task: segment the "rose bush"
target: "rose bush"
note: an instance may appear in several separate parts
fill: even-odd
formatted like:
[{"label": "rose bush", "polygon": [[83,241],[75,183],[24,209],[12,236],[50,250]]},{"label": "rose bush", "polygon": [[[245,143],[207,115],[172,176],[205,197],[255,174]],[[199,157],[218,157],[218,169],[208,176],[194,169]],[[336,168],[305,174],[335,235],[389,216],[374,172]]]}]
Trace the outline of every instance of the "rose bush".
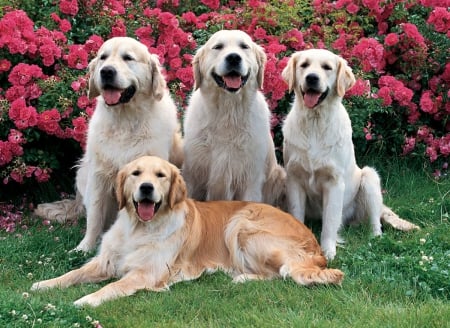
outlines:
[{"label": "rose bush", "polygon": [[450,66],[448,55],[450,31],[450,15],[447,0],[390,1],[370,0],[307,1],[303,0],[240,1],[208,0],[195,1],[163,0],[150,1],[128,0],[81,0],[42,1],[38,4],[24,0],[15,0],[0,10],[0,177],[2,201],[26,194],[30,201],[54,198],[56,193],[70,191],[74,173],[72,168],[82,153],[88,121],[95,107],[95,101],[87,97],[87,66],[105,39],[115,36],[132,36],[146,44],[150,51],[158,55],[164,67],[170,91],[178,104],[181,120],[193,83],[191,62],[195,49],[219,29],[242,29],[266,50],[268,59],[263,90],[273,112],[273,134],[279,155],[282,138],[280,126],[292,99],[280,74],[291,52],[313,47],[328,48],[348,59],[358,79],[355,87],[347,94],[345,102],[352,119],[357,154],[376,152],[383,156],[394,155],[418,157],[435,169],[438,175],[445,173],[450,152],[450,106],[449,102]]}]

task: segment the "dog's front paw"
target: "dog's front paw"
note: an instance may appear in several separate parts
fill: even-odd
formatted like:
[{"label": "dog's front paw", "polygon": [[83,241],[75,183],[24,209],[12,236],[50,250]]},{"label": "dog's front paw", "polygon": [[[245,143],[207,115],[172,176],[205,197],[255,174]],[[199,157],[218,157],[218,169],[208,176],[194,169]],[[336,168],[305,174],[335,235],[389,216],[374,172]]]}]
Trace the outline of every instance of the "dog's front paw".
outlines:
[{"label": "dog's front paw", "polygon": [[327,259],[329,261],[333,260],[336,255],[336,243],[329,241],[325,241],[321,243],[322,250],[324,255]]},{"label": "dog's front paw", "polygon": [[33,284],[30,289],[31,291],[35,291],[49,289],[54,287],[54,286],[45,281],[38,281],[40,282],[33,283]]},{"label": "dog's front paw", "polygon": [[88,306],[95,307],[99,306],[102,302],[101,299],[100,299],[96,297],[91,294],[89,294],[77,300],[73,303],[76,307]]},{"label": "dog's front paw", "polygon": [[91,242],[84,239],[79,243],[80,244],[69,252],[80,252],[87,253],[91,251],[95,248],[95,242]]}]

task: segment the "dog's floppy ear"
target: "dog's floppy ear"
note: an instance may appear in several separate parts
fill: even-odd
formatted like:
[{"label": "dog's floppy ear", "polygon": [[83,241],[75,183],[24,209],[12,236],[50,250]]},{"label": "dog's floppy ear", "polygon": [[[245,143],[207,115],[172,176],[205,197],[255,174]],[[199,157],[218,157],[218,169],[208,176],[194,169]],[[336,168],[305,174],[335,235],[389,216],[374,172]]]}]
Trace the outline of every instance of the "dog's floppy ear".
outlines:
[{"label": "dog's floppy ear", "polygon": [[116,180],[116,198],[118,203],[119,209],[120,210],[126,206],[126,201],[127,203],[126,197],[124,193],[124,188],[126,177],[127,176],[125,168],[122,168],[117,175]]},{"label": "dog's floppy ear", "polygon": [[258,67],[257,78],[258,86],[261,90],[263,88],[264,76],[265,66],[267,61],[267,57],[263,49],[263,48],[258,45],[255,44],[255,48],[254,46]]},{"label": "dog's floppy ear", "polygon": [[94,74],[98,59],[97,57],[92,60],[91,61],[88,66],[89,72],[90,78],[89,76],[88,87],[88,95],[89,99],[92,99],[100,95],[100,92],[97,87],[94,80]]},{"label": "dog's floppy ear", "polygon": [[157,100],[161,100],[163,96],[166,91],[166,82],[160,68],[159,60],[157,56],[153,54],[150,54],[149,62],[151,73],[152,80],[151,83],[151,89],[153,97]]},{"label": "dog's floppy ear", "polygon": [[192,64],[194,77],[194,90],[197,90],[201,85],[203,77],[201,71],[200,66],[201,68],[200,61],[203,59],[204,55],[204,47],[200,47],[194,56]]},{"label": "dog's floppy ear", "polygon": [[282,78],[287,82],[289,91],[291,91],[296,87],[295,82],[296,84],[296,66],[298,59],[299,55],[298,53],[294,53],[288,61],[287,66],[283,69],[282,74]]},{"label": "dog's floppy ear", "polygon": [[339,97],[344,97],[346,91],[350,89],[355,83],[355,77],[353,73],[351,68],[348,65],[346,60],[340,57],[338,59],[338,67],[336,85],[337,93]]},{"label": "dog's floppy ear", "polygon": [[172,170],[171,177],[171,183],[168,200],[169,206],[172,210],[178,203],[180,203],[186,199],[187,195],[187,190],[186,185],[182,177],[178,168],[177,168],[173,165],[171,165]]}]

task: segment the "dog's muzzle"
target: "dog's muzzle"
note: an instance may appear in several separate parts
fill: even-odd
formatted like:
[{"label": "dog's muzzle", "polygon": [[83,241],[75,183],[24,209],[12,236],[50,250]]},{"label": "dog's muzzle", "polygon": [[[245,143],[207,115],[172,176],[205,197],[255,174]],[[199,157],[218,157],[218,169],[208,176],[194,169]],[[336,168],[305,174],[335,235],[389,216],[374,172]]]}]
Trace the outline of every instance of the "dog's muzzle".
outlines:
[{"label": "dog's muzzle", "polygon": [[241,76],[241,74],[237,72],[233,71],[230,72],[223,76],[219,76],[219,75],[213,72],[212,75],[217,85],[222,88],[228,91],[233,93],[238,91],[243,87],[244,87],[249,77],[250,73],[245,76]]},{"label": "dog's muzzle", "polygon": [[320,80],[318,75],[313,73],[307,75],[305,79],[306,81],[306,87],[302,92],[304,102],[306,107],[312,109],[320,104],[327,96],[329,92],[329,88],[326,89],[325,92],[321,92],[319,85]]},{"label": "dog's muzzle", "polygon": [[227,73],[221,76],[213,71],[212,75],[215,81],[218,86],[230,92],[236,92],[242,88],[246,83],[249,77],[250,72],[244,77],[241,72],[242,58],[239,54],[232,53],[225,56],[225,61]]},{"label": "dog's muzzle", "polygon": [[107,105],[112,106],[119,104],[126,103],[130,101],[134,95],[136,91],[136,86],[132,85],[124,89],[116,87],[116,80],[117,72],[115,68],[111,66],[104,66],[100,71],[101,80],[102,84],[102,95]]},{"label": "dog's muzzle", "polygon": [[161,201],[155,203],[154,196],[154,186],[150,183],[144,183],[139,186],[138,196],[133,200],[134,206],[138,215],[139,219],[144,222],[152,220],[159,209],[161,205]]}]

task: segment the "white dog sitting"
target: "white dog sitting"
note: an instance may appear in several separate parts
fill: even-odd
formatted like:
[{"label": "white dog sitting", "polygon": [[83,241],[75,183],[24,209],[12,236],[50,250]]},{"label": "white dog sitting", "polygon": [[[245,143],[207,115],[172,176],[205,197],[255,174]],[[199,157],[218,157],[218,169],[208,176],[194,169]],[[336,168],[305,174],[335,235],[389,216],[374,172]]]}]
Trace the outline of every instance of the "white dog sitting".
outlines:
[{"label": "white dog sitting", "polygon": [[273,142],[270,131],[270,112],[264,96],[259,90],[262,86],[266,56],[262,48],[252,41],[249,35],[244,32],[235,30],[223,30],[214,34],[196,53],[193,63],[195,83],[195,90],[190,100],[184,123],[185,142],[184,151],[185,162],[182,171],[191,197],[200,200],[244,200],[269,203],[275,205],[279,203],[284,195],[285,177],[284,169],[277,164]]},{"label": "white dog sitting", "polygon": [[282,74],[289,86],[295,93],[295,100],[283,126],[284,140],[284,161],[287,173],[287,199],[290,213],[303,222],[305,217],[322,218],[321,246],[327,258],[331,259],[335,257],[338,238],[338,231],[343,223],[358,222],[369,217],[374,236],[382,233],[380,219],[398,229],[403,230],[419,229],[416,225],[401,219],[387,207],[383,203],[379,176],[375,170],[369,167],[359,168],[356,163],[352,138],[352,130],[350,118],[342,103],[342,99],[346,91],[354,85],[355,77],[344,59],[326,50],[311,49],[293,54]]}]

